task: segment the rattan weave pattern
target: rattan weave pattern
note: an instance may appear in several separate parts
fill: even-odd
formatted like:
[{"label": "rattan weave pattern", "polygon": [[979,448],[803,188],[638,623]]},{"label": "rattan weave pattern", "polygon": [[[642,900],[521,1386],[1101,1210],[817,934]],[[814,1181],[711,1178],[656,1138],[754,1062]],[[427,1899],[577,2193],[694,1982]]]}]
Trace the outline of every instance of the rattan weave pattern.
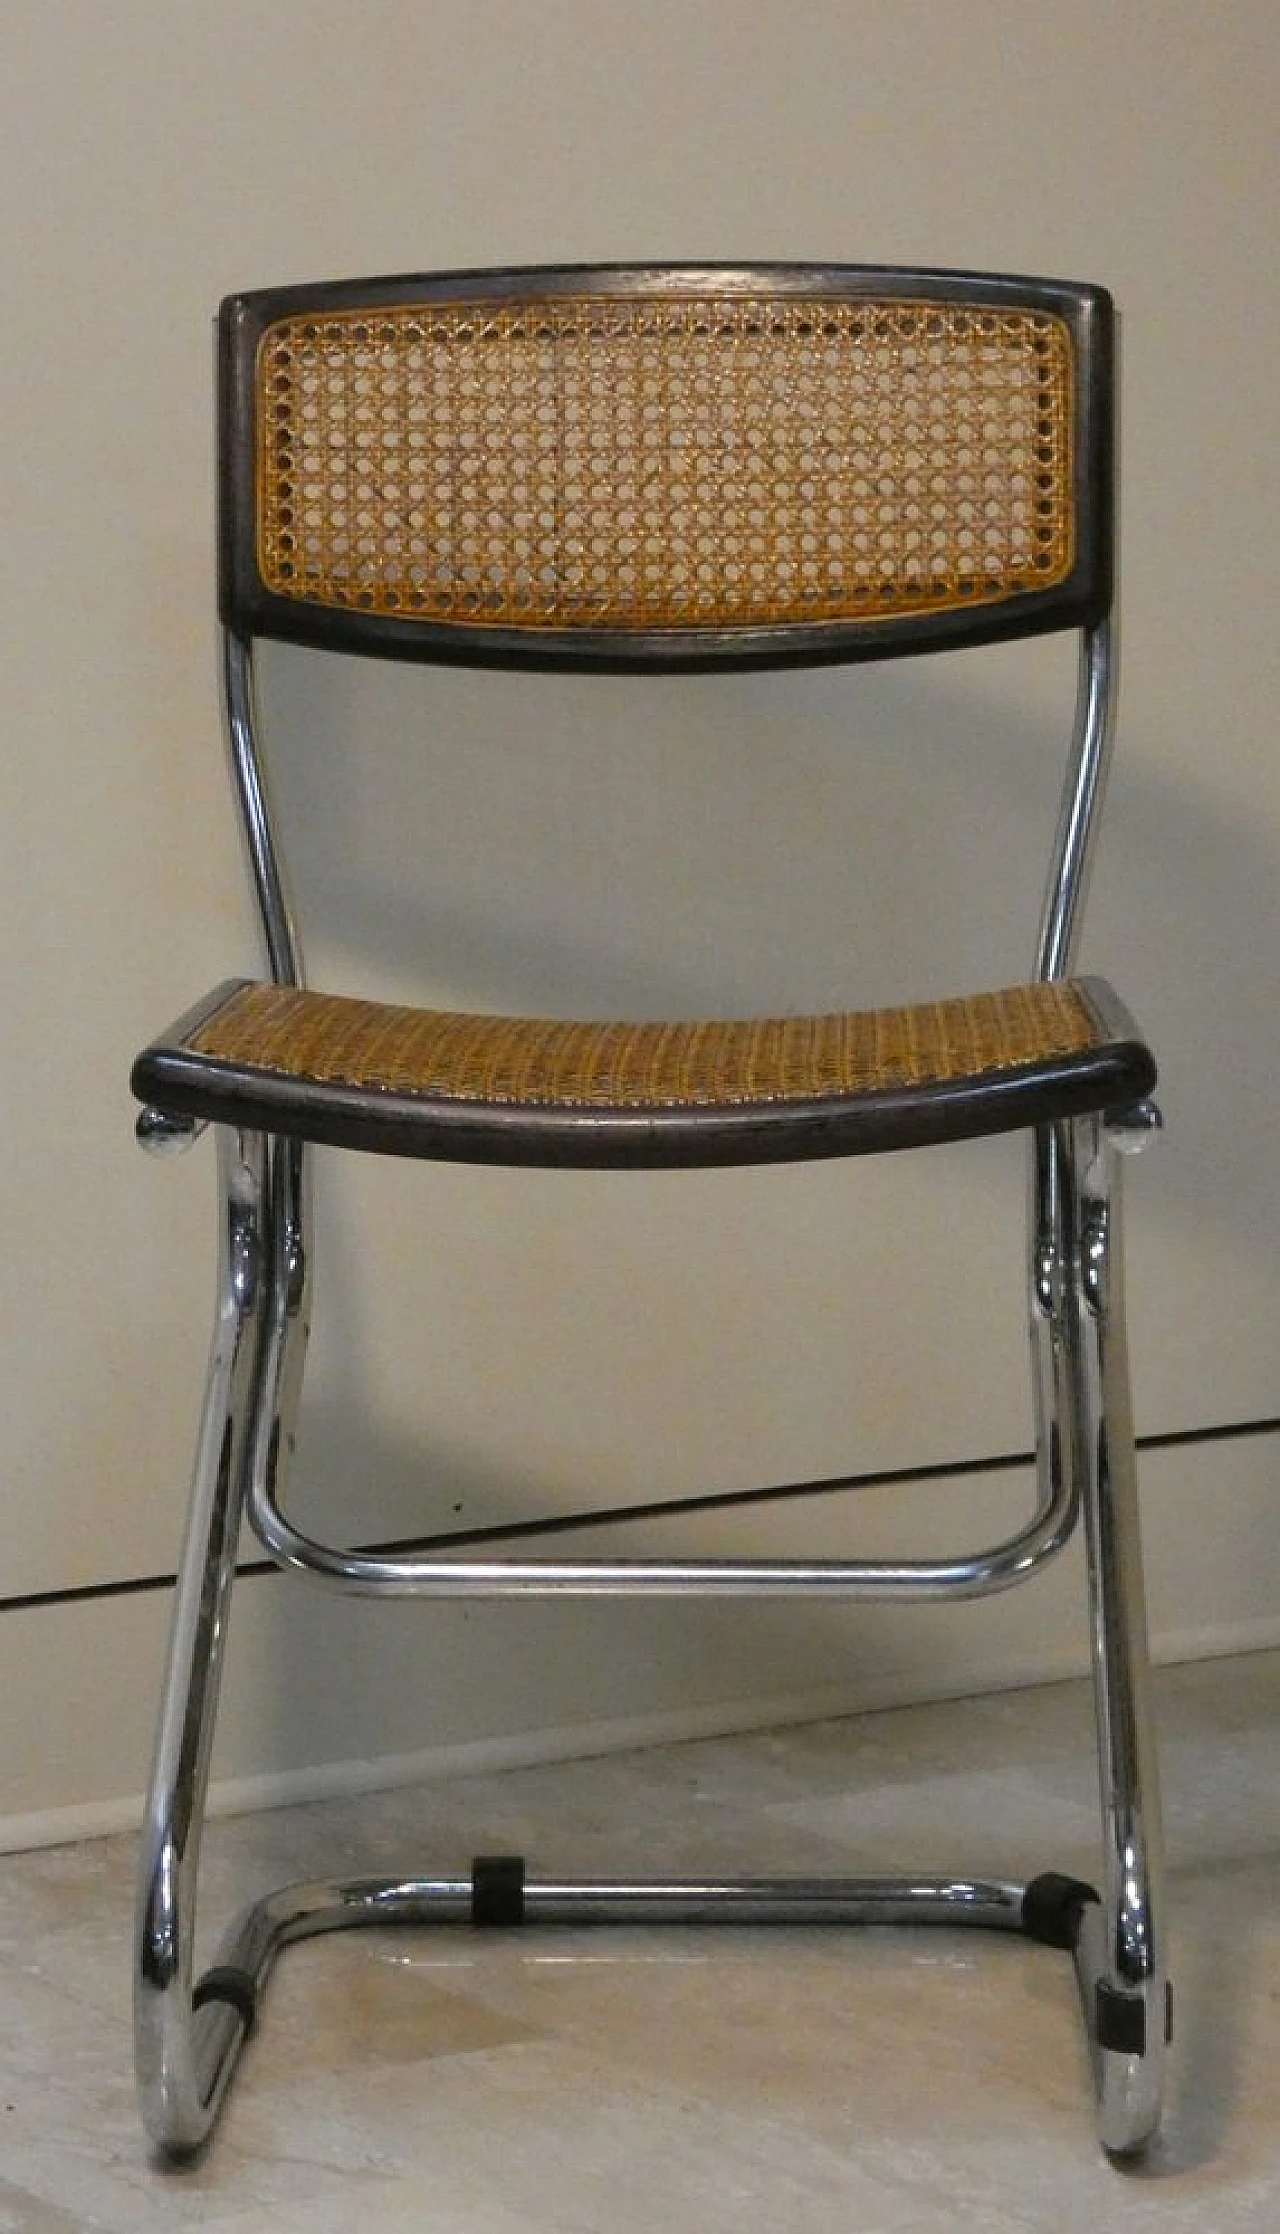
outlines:
[{"label": "rattan weave pattern", "polygon": [[1071,572],[1073,348],[1066,322],[1046,311],[892,297],[677,295],[638,297],[585,294],[512,301],[440,301],[282,318],[264,330],[257,358],[256,461],[259,572],[269,592],[316,605],[478,626],[635,630],[748,627],[941,611],[1055,587]]},{"label": "rattan weave pattern", "polygon": [[1084,994],[1070,982],[1025,986],[911,1007],[743,1022],[575,1022],[421,1010],[262,984],[242,985],[188,1037],[189,1052],[236,1067],[282,1075],[310,1084],[485,1105],[622,1110],[732,1107],[842,1097],[975,1079],[1088,1051],[1099,1042],[1099,1029]]}]

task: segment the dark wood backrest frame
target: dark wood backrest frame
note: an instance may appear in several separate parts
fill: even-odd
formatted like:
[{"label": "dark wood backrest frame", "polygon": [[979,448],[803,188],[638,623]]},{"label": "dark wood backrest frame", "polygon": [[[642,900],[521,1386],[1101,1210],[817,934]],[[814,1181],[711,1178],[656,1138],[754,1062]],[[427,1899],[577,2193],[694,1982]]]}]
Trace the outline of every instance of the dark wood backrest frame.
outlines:
[{"label": "dark wood backrest frame", "polygon": [[[266,289],[227,298],[218,319],[219,608],[226,627],[244,640],[262,636],[377,657],[475,665],[649,671],[728,667],[771,667],[899,656],[1097,624],[1109,611],[1114,590],[1114,315],[1110,296],[1100,287],[1043,279],[872,266],[750,265],[585,265],[413,275]],[[764,290],[775,294],[877,296],[1048,312],[1062,319],[1071,333],[1074,363],[1073,454],[1074,551],[1070,573],[1052,588],[937,612],[728,628],[694,626],[643,631],[576,627],[538,629],[421,619],[318,605],[274,593],[263,583],[257,560],[256,358],[263,329],[284,317],[429,302],[527,299],[567,292],[641,295],[668,292],[743,295]]]}]

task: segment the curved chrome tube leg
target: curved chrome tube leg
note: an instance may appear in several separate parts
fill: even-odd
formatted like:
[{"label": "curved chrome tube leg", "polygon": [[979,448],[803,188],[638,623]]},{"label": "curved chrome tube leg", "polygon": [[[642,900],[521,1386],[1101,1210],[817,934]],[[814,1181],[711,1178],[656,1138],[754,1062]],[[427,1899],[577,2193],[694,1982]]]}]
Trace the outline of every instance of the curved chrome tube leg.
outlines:
[{"label": "curved chrome tube leg", "polygon": [[187,1531],[178,1578],[161,1717],[140,1853],[135,2019],[137,2075],[143,2117],[154,2140],[174,2155],[195,2151],[207,2136],[249,2026],[250,2011],[206,1982],[207,1993],[194,1986],[192,1971],[198,1859],[212,1741],[243,1501],[247,1442],[252,1425],[266,1270],[266,1152],[263,1137],[217,1129],[221,1208],[218,1304]]},{"label": "curved chrome tube leg", "polygon": [[1092,1118],[1071,1126],[1078,1279],[1076,1321],[1079,1352],[1080,1454],[1091,1600],[1091,1637],[1102,1793],[1104,1884],[1102,1903],[1086,1909],[1075,1955],[1094,2061],[1101,2142],[1113,2154],[1140,2150],[1156,2129],[1161,2109],[1170,2005],[1166,1966],[1158,1770],[1148,1701],[1149,1671],[1124,1314],[1118,1168],[1104,1119]]}]

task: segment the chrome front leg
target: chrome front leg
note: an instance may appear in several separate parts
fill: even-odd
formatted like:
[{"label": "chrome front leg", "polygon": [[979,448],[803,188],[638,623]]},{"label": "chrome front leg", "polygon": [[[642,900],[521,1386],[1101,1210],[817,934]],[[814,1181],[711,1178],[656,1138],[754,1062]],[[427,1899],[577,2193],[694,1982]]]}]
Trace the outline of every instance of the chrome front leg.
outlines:
[{"label": "chrome front leg", "polygon": [[140,1855],[135,2017],[137,2075],[143,2117],[153,2138],[171,2154],[190,2153],[206,2139],[253,2013],[216,1972],[196,1986],[192,1975],[197,1871],[210,1757],[244,1494],[247,1444],[251,1433],[267,1272],[266,1143],[261,1136],[217,1128],[221,1216],[217,1314],[186,1534],[176,1592],[162,1709]]},{"label": "chrome front leg", "polygon": [[1118,2155],[1138,2151],[1159,2122],[1171,2008],[1166,1963],[1158,1770],[1149,1707],[1149,1670],[1124,1312],[1118,1163],[1105,1118],[1091,1118],[1072,1125],[1067,1150],[1072,1177],[1077,1266],[1076,1321],[1079,1363],[1080,1449],[1091,1607],[1091,1639],[1102,1795],[1104,1858],[1103,1900],[1084,1909],[1075,1955],[1098,2088],[1100,2134],[1104,2147]]}]

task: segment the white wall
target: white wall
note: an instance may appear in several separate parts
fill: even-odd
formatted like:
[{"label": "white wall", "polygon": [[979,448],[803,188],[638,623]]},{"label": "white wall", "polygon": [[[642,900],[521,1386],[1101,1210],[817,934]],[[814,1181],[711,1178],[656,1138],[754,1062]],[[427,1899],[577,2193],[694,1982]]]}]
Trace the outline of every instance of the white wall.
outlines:
[{"label": "white wall", "polygon": [[[1280,1163],[1272,1139],[1280,813],[1270,524],[1276,464],[1278,28],[1264,0],[1063,8],[1046,0],[807,0],[599,0],[220,0],[27,3],[12,10],[0,136],[6,226],[5,393],[7,1084],[3,1386],[9,1495],[0,1667],[0,1815],[64,1824],[141,1786],[164,1602],[138,1584],[172,1570],[202,1367],[211,1276],[211,1152],[162,1168],[136,1155],[124,1076],[136,1045],[217,977],[255,963],[221,761],[212,662],[210,312],[230,288],[343,273],[560,259],[792,257],[939,263],[1104,279],[1125,312],[1125,679],[1121,747],[1085,962],[1116,977],[1161,1054],[1169,1138],[1133,1175],[1133,1315],[1139,1427],[1156,1436],[1274,1419]],[[277,651],[264,670],[286,821],[308,889],[333,918],[311,958],[316,981],[587,1012],[874,1000],[1014,978],[1026,967],[1056,787],[1070,647],[1040,644],[909,669],[665,684],[641,704],[624,684],[391,674]],[[315,1512],[374,1530],[613,1504],[794,1477],[985,1458],[1026,1447],[1016,1152],[990,1145],[880,1166],[623,1180],[324,1164],[320,1312],[300,1475]],[[758,1650],[743,1616],[522,1614],[516,1683],[489,1614],[303,1608],[274,1580],[249,1588],[223,1770],[232,1776],[641,1717],[712,1716],[1016,1679],[1078,1661],[1079,1614],[1059,1584],[930,1627],[903,1615],[766,1618]],[[1219,1649],[1280,1634],[1274,1434],[1152,1455],[1144,1471],[1156,1625],[1166,1650]],[[986,1518],[1001,1486],[944,1484],[916,1502],[947,1541]],[[893,836],[887,861],[861,843],[873,820]],[[743,1541],[771,1541],[777,1517],[758,1512]]]}]

